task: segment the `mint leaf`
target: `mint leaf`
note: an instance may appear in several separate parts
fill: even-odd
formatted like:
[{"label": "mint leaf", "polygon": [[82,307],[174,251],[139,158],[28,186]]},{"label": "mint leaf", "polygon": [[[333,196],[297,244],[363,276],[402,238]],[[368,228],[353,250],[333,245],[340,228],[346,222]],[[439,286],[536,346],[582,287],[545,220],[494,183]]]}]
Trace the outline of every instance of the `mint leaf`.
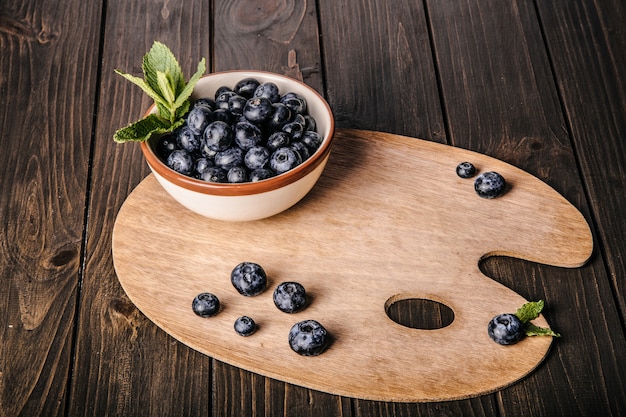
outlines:
[{"label": "mint leaf", "polygon": [[160,90],[158,77],[157,73],[161,72],[168,75],[172,81],[174,95],[176,96],[185,88],[185,83],[182,71],[178,62],[173,54],[167,46],[155,40],[149,52],[144,56],[142,66],[146,83],[154,90],[163,94],[164,92]]},{"label": "mint leaf", "polygon": [[555,332],[548,328],[543,328],[535,325],[531,323],[525,323],[525,332],[526,336],[547,336],[560,337],[561,335]]},{"label": "mint leaf", "polygon": [[149,51],[143,56],[142,67],[144,79],[115,70],[115,72],[138,86],[154,100],[157,110],[157,114],[152,114],[117,131],[114,136],[115,142],[144,141],[155,135],[171,132],[184,123],[184,116],[190,108],[190,103],[189,99],[197,82],[207,69],[204,57],[199,63],[197,71],[187,83],[184,78],[180,65],[173,54],[165,44],[155,41]]},{"label": "mint leaf", "polygon": [[179,94],[174,104],[178,107],[181,107],[190,97],[192,93],[195,86],[206,70],[205,58],[202,58],[198,65],[197,70],[189,80],[187,84],[183,90]]},{"label": "mint leaf", "polygon": [[520,320],[522,323],[526,323],[537,318],[543,309],[545,303],[541,300],[537,302],[530,302],[525,304],[519,308],[515,314]]},{"label": "mint leaf", "polygon": [[167,120],[161,119],[157,114],[150,114],[144,118],[116,131],[114,135],[114,141],[120,143],[132,141],[144,141],[156,134],[164,134],[172,131],[178,126],[170,124]]}]

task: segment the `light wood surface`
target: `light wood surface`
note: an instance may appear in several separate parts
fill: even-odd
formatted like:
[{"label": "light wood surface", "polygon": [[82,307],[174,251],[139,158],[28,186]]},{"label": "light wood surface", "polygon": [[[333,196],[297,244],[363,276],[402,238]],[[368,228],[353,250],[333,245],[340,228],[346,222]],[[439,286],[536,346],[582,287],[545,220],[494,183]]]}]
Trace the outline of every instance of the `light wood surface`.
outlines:
[{"label": "light wood surface", "polygon": [[[562,267],[580,267],[590,257],[593,245],[589,227],[580,212],[553,189],[535,177],[502,161],[455,147],[378,132],[339,129],[326,171],[309,195],[289,211],[262,221],[235,223],[213,221],[188,212],[171,199],[150,175],[133,191],[120,210],[113,231],[113,255],[116,272],[127,295],[146,316],[179,341],[214,358],[272,378],[339,395],[386,401],[437,401],[474,397],[514,383],[538,366],[549,350],[553,339],[545,337],[526,338],[515,346],[502,347],[491,341],[486,332],[487,323],[496,313],[513,312],[527,300],[481,273],[478,261],[491,255],[504,255]],[[386,311],[390,304],[405,299],[425,299],[442,303],[454,311],[454,322],[442,329],[428,330],[408,328],[390,319]],[[328,350],[318,357],[301,357],[291,351],[286,338],[292,323],[309,318],[322,322],[334,337]],[[506,194],[494,200],[480,199],[473,190],[473,179],[460,179],[455,172],[456,165],[464,160],[474,163],[480,172],[497,171],[511,184]],[[268,290],[256,297],[243,297],[230,285],[230,270],[241,261],[259,262],[268,272]],[[306,286],[310,305],[302,312],[291,315],[277,311],[272,302],[272,291],[280,281],[295,280]],[[217,317],[199,319],[191,310],[192,297],[203,291],[214,292],[224,305]],[[251,337],[239,337],[232,328],[236,317],[246,314],[256,319],[260,329]],[[541,316],[534,323],[548,325]]]}]

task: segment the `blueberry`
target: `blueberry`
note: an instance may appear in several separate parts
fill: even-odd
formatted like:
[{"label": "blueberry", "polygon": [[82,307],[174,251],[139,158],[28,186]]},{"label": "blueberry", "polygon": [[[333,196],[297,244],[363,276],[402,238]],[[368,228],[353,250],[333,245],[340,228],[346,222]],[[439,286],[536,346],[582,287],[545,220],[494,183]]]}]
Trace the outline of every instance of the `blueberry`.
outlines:
[{"label": "blueberry", "polygon": [[256,325],[255,321],[251,318],[247,316],[242,316],[237,318],[234,324],[234,328],[236,333],[244,337],[252,335],[256,330]]},{"label": "blueberry", "polygon": [[280,102],[286,105],[293,113],[306,114],[307,106],[306,100],[296,93],[290,92],[281,97]]},{"label": "blueberry", "polygon": [[323,140],[321,135],[314,131],[307,130],[303,134],[300,140],[306,145],[312,155],[321,145]]},{"label": "blueberry", "polygon": [[228,149],[232,144],[233,133],[231,127],[226,123],[222,121],[214,121],[208,125],[203,134],[204,145],[209,149],[216,152]]},{"label": "blueberry", "polygon": [[200,179],[208,182],[221,183],[227,183],[227,173],[224,169],[217,167],[208,167],[197,177]]},{"label": "blueberry", "polygon": [[206,107],[202,106],[195,107],[188,113],[186,121],[186,126],[196,135],[201,135],[209,124],[214,120],[214,117],[212,111]]},{"label": "blueberry", "polygon": [[260,168],[254,170],[250,172],[249,178],[250,182],[255,182],[263,180],[270,178],[274,176],[274,172],[270,169],[264,168]]},{"label": "blueberry", "polygon": [[299,140],[303,135],[304,130],[304,126],[303,125],[299,123],[294,121],[295,122],[290,122],[284,125],[281,130],[289,135],[290,135],[291,138],[295,140]]},{"label": "blueberry", "polygon": [[233,92],[232,88],[231,88],[228,86],[220,86],[216,91],[214,95],[214,97],[217,101],[217,98],[221,96],[223,93],[228,92]]},{"label": "blueberry", "polygon": [[267,282],[267,277],[265,271],[259,264],[252,262],[242,262],[233,269],[231,273],[231,283],[239,293],[245,296],[255,296],[261,293],[265,290]]},{"label": "blueberry", "polygon": [[167,134],[159,138],[156,144],[155,151],[157,155],[162,161],[166,162],[169,155],[172,151],[179,149],[175,135],[171,134]]},{"label": "blueberry", "polygon": [[228,109],[230,113],[236,116],[241,116],[243,113],[243,109],[248,99],[238,94],[236,94],[229,97],[228,101],[229,107]]},{"label": "blueberry", "polygon": [[286,147],[290,145],[290,137],[286,132],[278,131],[280,132],[275,132],[271,134],[267,140],[267,146],[272,152],[282,147]]},{"label": "blueberry", "polygon": [[305,115],[305,122],[306,120],[305,127],[305,131],[317,131],[317,125],[316,121],[313,117],[309,115]]},{"label": "blueberry", "polygon": [[171,152],[167,159],[167,166],[177,172],[184,175],[189,175],[193,172],[194,166],[194,162],[192,157],[190,153],[181,149]]},{"label": "blueberry", "polygon": [[300,155],[302,162],[310,157],[310,152],[306,145],[303,142],[299,141],[293,141],[291,145],[291,148],[297,152]]},{"label": "blueberry", "polygon": [[248,172],[244,167],[240,166],[236,166],[229,169],[227,173],[227,181],[230,183],[242,183],[248,181]]},{"label": "blueberry", "polygon": [[277,308],[282,311],[288,313],[295,313],[302,310],[306,304],[306,292],[304,287],[300,284],[296,282],[283,282],[277,286],[273,294],[273,301]]},{"label": "blueberry", "polygon": [[198,294],[193,300],[192,305],[193,312],[201,317],[210,317],[216,315],[219,311],[220,307],[220,303],[218,297],[211,293],[206,292]]},{"label": "blueberry", "polygon": [[202,142],[202,138],[195,133],[192,129],[187,126],[184,126],[176,131],[176,137],[177,145],[188,152],[193,153],[199,151],[201,148]]},{"label": "blueberry", "polygon": [[231,90],[228,90],[221,93],[217,96],[215,100],[216,104],[216,108],[227,110],[229,110],[229,98],[237,94]]},{"label": "blueberry", "polygon": [[195,173],[198,175],[202,174],[209,168],[215,167],[213,162],[212,159],[204,157],[200,157],[195,160]]},{"label": "blueberry", "polygon": [[302,162],[301,157],[294,149],[287,147],[282,147],[273,152],[270,158],[270,167],[275,173],[280,174],[288,171],[292,169],[298,165]]},{"label": "blueberry", "polygon": [[474,165],[472,163],[468,162],[460,162],[456,168],[456,172],[459,177],[464,178],[469,178],[473,177],[476,173],[476,169]]},{"label": "blueberry", "polygon": [[225,109],[216,109],[213,113],[214,118],[217,122],[218,120],[231,125],[233,117],[229,110]]},{"label": "blueberry", "polygon": [[508,345],[516,343],[525,335],[524,325],[516,315],[512,314],[501,314],[494,317],[488,324],[488,335],[497,343],[503,345]]},{"label": "blueberry", "polygon": [[293,325],[289,332],[288,338],[291,349],[298,354],[305,356],[316,356],[322,353],[327,348],[329,336],[327,330],[320,323],[315,320],[304,320]]},{"label": "blueberry", "polygon": [[234,90],[236,93],[246,98],[247,99],[252,98],[256,90],[260,84],[260,82],[254,78],[250,77],[249,78],[245,78],[241,80],[235,85]]},{"label": "blueberry", "polygon": [[499,196],[503,194],[505,190],[506,186],[506,181],[499,173],[495,172],[485,172],[477,177],[475,181],[474,186],[475,190],[479,196],[484,198],[491,199]]},{"label": "blueberry", "polygon": [[248,100],[243,110],[243,114],[245,118],[251,122],[256,123],[262,123],[269,119],[271,115],[273,110],[271,101],[264,97],[254,97]]},{"label": "blueberry", "polygon": [[263,136],[261,130],[255,125],[247,121],[243,121],[236,124],[234,128],[234,138],[236,143],[242,150],[246,151],[259,144],[263,140]]},{"label": "blueberry", "polygon": [[212,111],[216,109],[216,104],[214,100],[210,98],[206,97],[205,97],[197,99],[193,104],[193,107],[205,107]]},{"label": "blueberry", "polygon": [[280,98],[279,89],[275,83],[271,82],[264,82],[259,85],[256,89],[254,93],[254,97],[264,97],[268,99],[273,103],[278,102]]},{"label": "blueberry", "polygon": [[244,157],[244,163],[247,168],[251,170],[259,169],[260,168],[264,168],[268,165],[270,156],[270,151],[266,147],[262,146],[254,146],[247,151]]},{"label": "blueberry", "polygon": [[292,116],[291,112],[288,107],[281,103],[272,103],[272,112],[270,116],[266,122],[267,127],[271,130],[280,130],[287,123],[291,120]]},{"label": "blueberry", "polygon": [[243,166],[243,152],[240,148],[236,147],[232,147],[222,151],[216,153],[214,157],[214,162],[216,166],[228,170],[237,166]]}]

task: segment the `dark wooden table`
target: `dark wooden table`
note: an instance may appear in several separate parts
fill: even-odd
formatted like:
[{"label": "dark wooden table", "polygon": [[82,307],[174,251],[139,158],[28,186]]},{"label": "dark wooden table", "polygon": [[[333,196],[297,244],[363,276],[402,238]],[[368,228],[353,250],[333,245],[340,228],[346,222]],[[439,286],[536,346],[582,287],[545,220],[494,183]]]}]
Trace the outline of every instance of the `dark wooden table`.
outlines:
[{"label": "dark wooden table", "polygon": [[[437,415],[626,416],[626,249],[626,30],[626,5],[623,0],[458,0],[217,1],[79,0],[50,1],[0,0],[0,273],[0,415],[221,416],[396,416]],[[156,39],[169,45],[189,75],[204,55],[211,71],[250,69],[289,72],[288,52],[294,51],[305,82],[321,92],[332,106],[338,126],[391,132],[467,148],[507,161],[543,179],[579,208],[593,228],[596,251],[588,264],[578,269],[563,269],[503,258],[487,259],[482,271],[527,298],[546,300],[546,318],[564,337],[556,340],[546,360],[528,377],[499,392],[462,401],[418,404],[373,402],[330,395],[269,379],[224,364],[183,346],[143,316],[127,298],[116,277],[111,257],[111,232],[119,208],[133,188],[149,173],[138,146],[113,144],[113,131],[142,115],[151,101],[137,88],[113,73],[115,68],[140,75],[141,58]],[[416,316],[407,304],[397,315]]]}]

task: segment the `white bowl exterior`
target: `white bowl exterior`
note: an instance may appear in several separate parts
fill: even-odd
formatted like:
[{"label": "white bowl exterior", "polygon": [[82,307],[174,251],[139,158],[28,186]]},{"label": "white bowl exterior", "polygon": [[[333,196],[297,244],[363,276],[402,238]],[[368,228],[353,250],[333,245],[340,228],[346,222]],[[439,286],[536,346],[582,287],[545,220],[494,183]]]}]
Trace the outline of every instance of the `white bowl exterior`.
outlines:
[{"label": "white bowl exterior", "polygon": [[328,155],[312,172],[302,178],[286,186],[263,193],[239,196],[222,196],[198,193],[179,186],[165,179],[151,168],[153,173],[160,184],[175,200],[188,209],[196,213],[209,218],[226,221],[245,221],[258,220],[275,215],[293,206],[305,196],[312,188],[321,175],[328,160]]}]

